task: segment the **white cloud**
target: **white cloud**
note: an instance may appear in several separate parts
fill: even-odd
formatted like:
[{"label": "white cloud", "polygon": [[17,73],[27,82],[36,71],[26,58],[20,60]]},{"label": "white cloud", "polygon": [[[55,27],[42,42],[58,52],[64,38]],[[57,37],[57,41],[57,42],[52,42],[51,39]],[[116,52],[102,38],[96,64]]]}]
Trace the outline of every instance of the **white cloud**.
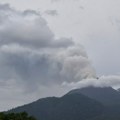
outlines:
[{"label": "white cloud", "polygon": [[102,76],[99,78],[84,79],[81,81],[77,82],[73,82],[69,83],[65,82],[64,81],[63,86],[67,86],[67,87],[75,89],[76,88],[82,88],[91,86],[98,87],[110,87],[110,86],[116,89],[116,88],[120,88],[120,75],[111,75],[107,76]]}]

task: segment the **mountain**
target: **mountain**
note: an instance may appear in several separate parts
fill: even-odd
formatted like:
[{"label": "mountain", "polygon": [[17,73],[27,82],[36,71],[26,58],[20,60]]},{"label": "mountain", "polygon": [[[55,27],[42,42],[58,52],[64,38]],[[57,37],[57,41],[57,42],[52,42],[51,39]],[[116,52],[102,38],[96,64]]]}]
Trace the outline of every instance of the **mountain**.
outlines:
[{"label": "mountain", "polygon": [[84,95],[75,93],[76,94],[68,94],[63,96],[59,98],[54,97],[44,98],[34,102],[30,104],[25,105],[11,110],[8,112],[20,112],[25,111],[29,113],[29,114],[34,116],[39,120],[87,120],[95,118],[102,115],[104,111],[104,106],[100,103],[95,100],[92,99]]},{"label": "mountain", "polygon": [[68,93],[69,94],[82,94],[101,103],[103,104],[105,108],[104,109],[104,113],[102,115],[90,120],[120,120],[120,91],[118,90],[116,90],[111,87],[103,87],[105,88],[97,87],[85,87],[87,88],[77,89],[73,90]]},{"label": "mountain", "polygon": [[117,91],[120,92],[120,88],[118,88]]},{"label": "mountain", "polygon": [[112,89],[114,88],[108,87],[103,88],[97,87],[85,87],[87,88],[77,89],[73,90],[69,92],[65,95],[59,98],[55,97],[51,97],[40,99],[32,103],[19,107],[16,108],[9,111],[8,110],[9,113],[14,112],[14,113],[26,111],[29,115],[35,116],[38,120],[120,120],[120,92],[117,90]]},{"label": "mountain", "polygon": [[119,92],[111,87],[103,87],[105,88],[97,87],[85,87],[87,88],[77,89],[73,90],[68,93],[69,94],[73,94],[77,93],[78,94],[82,94],[90,98],[94,99],[99,102],[105,105],[120,105],[120,92]]}]

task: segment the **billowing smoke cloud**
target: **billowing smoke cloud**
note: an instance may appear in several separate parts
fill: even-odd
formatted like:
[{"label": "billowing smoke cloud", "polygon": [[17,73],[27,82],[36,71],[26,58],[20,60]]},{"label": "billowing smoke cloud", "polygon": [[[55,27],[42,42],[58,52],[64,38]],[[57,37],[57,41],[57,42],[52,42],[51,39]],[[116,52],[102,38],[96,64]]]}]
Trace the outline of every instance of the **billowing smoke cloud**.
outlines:
[{"label": "billowing smoke cloud", "polygon": [[3,4],[5,5],[0,5],[0,59],[0,80],[2,81],[9,82],[9,80],[16,80],[16,82],[21,83],[19,82],[24,83],[26,89],[28,89],[33,90],[37,88],[41,85],[46,86],[50,85],[61,84],[64,82],[69,82],[82,80],[82,79],[95,77],[95,72],[91,65],[86,53],[83,47],[79,45],[75,45],[75,44],[71,38],[63,38],[55,39],[54,33],[49,28],[45,19],[41,17],[40,13],[36,11],[31,10],[27,10],[22,12],[16,10],[12,8],[7,4]]}]

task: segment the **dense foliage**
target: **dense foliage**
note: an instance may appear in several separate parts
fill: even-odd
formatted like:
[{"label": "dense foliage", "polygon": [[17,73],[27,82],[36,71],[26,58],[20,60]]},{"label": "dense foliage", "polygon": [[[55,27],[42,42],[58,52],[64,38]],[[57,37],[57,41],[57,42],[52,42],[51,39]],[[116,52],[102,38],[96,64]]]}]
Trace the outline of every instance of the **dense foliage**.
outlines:
[{"label": "dense foliage", "polygon": [[32,116],[27,116],[29,115],[25,112],[17,113],[9,113],[7,114],[2,112],[1,114],[0,112],[0,120],[37,120]]}]

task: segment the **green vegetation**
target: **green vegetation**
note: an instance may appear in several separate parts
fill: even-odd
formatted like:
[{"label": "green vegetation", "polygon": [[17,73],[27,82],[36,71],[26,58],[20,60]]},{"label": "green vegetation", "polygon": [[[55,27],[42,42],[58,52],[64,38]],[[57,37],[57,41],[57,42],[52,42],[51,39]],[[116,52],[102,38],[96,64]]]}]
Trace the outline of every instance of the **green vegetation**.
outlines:
[{"label": "green vegetation", "polygon": [[9,113],[7,114],[2,112],[1,114],[0,112],[0,120],[37,120],[32,116],[27,116],[29,115],[25,112],[17,113]]}]

